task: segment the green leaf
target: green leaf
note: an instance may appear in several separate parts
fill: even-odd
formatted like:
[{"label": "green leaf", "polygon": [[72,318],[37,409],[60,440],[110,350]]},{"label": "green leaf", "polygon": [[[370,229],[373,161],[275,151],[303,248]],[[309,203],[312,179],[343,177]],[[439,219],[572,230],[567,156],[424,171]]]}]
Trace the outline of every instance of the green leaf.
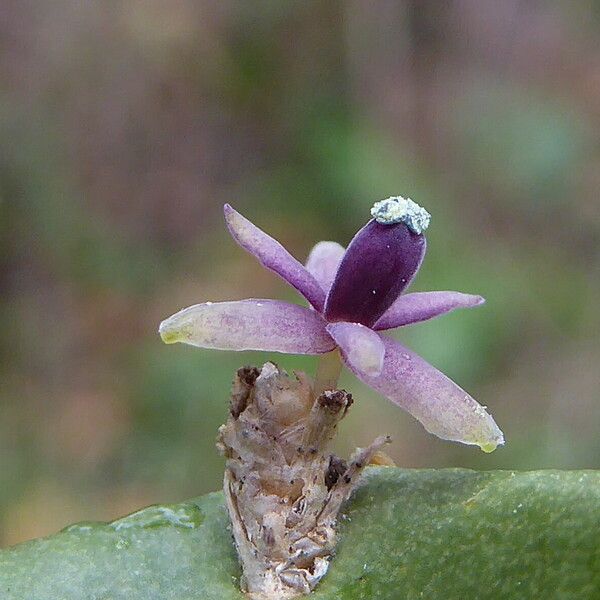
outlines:
[{"label": "green leaf", "polygon": [[[340,521],[340,542],[330,570],[313,595],[314,600],[353,599],[523,599],[554,598],[587,600],[600,597],[600,473],[591,471],[566,472],[548,471],[522,473],[458,470],[409,470],[384,468],[368,468],[364,484],[351,499]],[[0,552],[0,597],[4,600],[224,600],[244,598],[238,591],[239,569],[220,492],[177,505],[151,507],[109,524],[89,523],[74,525],[53,536],[29,542]]]}]

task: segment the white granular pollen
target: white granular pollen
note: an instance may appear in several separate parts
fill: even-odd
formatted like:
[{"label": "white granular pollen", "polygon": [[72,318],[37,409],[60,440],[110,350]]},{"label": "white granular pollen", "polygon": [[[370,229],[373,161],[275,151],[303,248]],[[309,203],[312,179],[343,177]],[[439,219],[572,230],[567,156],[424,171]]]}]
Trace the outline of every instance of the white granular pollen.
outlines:
[{"label": "white granular pollen", "polygon": [[393,224],[403,222],[416,234],[420,234],[426,230],[430,223],[431,215],[422,207],[409,198],[404,198],[400,196],[390,197],[384,200],[376,202],[371,209],[371,214],[376,221],[382,224]]}]

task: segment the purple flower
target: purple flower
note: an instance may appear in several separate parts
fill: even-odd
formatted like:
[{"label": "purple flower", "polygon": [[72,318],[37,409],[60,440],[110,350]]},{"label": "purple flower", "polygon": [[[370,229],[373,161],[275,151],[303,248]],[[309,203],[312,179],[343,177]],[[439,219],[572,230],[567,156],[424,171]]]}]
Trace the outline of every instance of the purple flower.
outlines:
[{"label": "purple flower", "polygon": [[344,363],[362,381],[417,418],[428,431],[444,439],[477,445],[488,453],[504,442],[503,435],[491,416],[469,395],[443,374],[409,349],[378,332],[427,320],[459,308],[474,307],[484,302],[483,297],[450,291],[426,292],[403,294],[419,269],[426,250],[426,242],[423,232],[429,224],[429,213],[410,200],[398,197],[376,203],[371,212],[374,217],[355,236],[346,250],[335,242],[319,242],[312,250],[305,266],[292,257],[284,247],[228,205],[224,207],[225,220],[231,234],[238,244],[257,258],[263,266],[279,275],[305,297],[311,308],[273,300],[250,299],[238,301],[198,304],[182,310],[161,323],[159,331],[165,343],[181,342],[205,348],[229,350],[256,350],[318,355],[339,349]]}]

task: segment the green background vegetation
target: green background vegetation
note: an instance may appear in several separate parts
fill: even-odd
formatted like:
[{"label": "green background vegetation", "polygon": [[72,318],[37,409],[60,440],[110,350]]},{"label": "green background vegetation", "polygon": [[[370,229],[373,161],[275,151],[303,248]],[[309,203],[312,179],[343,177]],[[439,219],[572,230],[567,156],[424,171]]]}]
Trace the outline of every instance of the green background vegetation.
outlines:
[{"label": "green background vegetation", "polygon": [[0,546],[47,534],[77,520],[114,518],[149,503],[178,501],[220,488],[223,463],[213,447],[216,429],[226,416],[229,385],[236,367],[275,358],[286,369],[314,370],[314,358],[277,355],[220,353],[163,345],[155,332],[161,319],[194,302],[261,297],[300,300],[234,244],[223,226],[221,206],[226,201],[278,238],[301,260],[321,238],[346,244],[367,218],[372,201],[394,194],[409,195],[432,212],[428,255],[413,290],[450,289],[484,294],[488,304],[398,332],[397,336],[485,403],[507,436],[507,446],[491,455],[433,438],[408,416],[345,374],[342,384],[357,398],[336,445],[344,453],[384,432],[395,437],[389,452],[402,467],[600,468],[600,340],[600,203],[598,199],[600,164],[600,3],[587,0],[544,2],[382,2],[377,9],[356,1],[220,2],[129,0],[95,3],[60,0],[49,3],[7,1],[0,32]]}]

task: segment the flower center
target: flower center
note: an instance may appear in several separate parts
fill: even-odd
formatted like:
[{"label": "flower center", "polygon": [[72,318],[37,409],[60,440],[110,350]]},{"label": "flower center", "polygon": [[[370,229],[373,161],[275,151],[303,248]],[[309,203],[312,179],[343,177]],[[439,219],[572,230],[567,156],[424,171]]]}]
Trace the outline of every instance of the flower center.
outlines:
[{"label": "flower center", "polygon": [[410,230],[417,234],[423,233],[429,225],[431,216],[425,209],[410,199],[397,196],[376,202],[371,209],[371,215],[378,223],[386,225],[396,224],[401,222],[407,225]]}]

